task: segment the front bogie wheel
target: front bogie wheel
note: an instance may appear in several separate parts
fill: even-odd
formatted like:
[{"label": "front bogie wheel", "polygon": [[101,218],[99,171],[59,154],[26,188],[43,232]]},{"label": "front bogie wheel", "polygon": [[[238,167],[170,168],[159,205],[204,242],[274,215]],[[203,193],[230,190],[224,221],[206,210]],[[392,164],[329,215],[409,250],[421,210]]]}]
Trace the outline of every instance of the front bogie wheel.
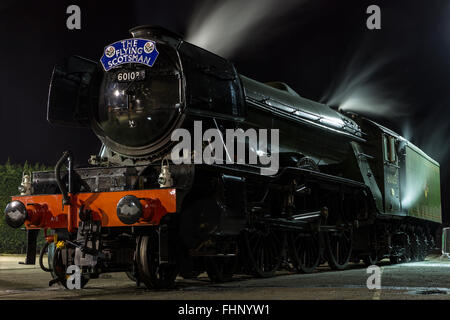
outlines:
[{"label": "front bogie wheel", "polygon": [[137,252],[136,251],[137,257],[138,275],[139,279],[145,284],[147,288],[160,289],[165,289],[173,287],[178,273],[178,268],[176,264],[160,263],[159,252],[159,238],[157,232],[155,231],[148,235],[138,237]]}]

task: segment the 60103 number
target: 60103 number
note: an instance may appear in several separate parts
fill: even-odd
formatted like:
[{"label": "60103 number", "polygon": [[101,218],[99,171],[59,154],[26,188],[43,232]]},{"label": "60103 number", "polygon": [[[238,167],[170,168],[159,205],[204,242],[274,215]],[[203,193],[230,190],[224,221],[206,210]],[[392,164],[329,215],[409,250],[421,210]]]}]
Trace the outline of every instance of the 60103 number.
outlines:
[{"label": "60103 number", "polygon": [[139,71],[129,71],[121,72],[117,73],[117,81],[120,82],[125,82],[137,80],[137,81],[146,79],[145,78],[145,71],[143,70]]}]

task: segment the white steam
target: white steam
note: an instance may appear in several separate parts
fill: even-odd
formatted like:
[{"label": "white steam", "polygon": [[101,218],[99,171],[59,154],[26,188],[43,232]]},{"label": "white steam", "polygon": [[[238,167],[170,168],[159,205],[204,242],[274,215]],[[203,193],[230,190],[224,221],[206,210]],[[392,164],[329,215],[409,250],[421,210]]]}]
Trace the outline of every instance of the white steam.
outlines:
[{"label": "white steam", "polygon": [[332,106],[338,106],[340,110],[353,112],[369,116],[378,116],[386,118],[391,118],[406,115],[408,112],[405,105],[400,102],[401,98],[398,91],[393,89],[389,89],[382,82],[375,80],[376,73],[380,71],[389,61],[389,59],[379,60],[368,63],[361,62],[361,52],[350,61],[340,76],[335,79],[335,85],[331,87],[320,101]]},{"label": "white steam", "polygon": [[401,131],[402,135],[406,140],[411,141],[413,134],[413,130],[409,121],[405,121],[403,124]]},{"label": "white steam", "polygon": [[450,133],[450,125],[446,117],[449,108],[445,103],[440,105],[429,105],[421,106],[427,110],[426,115],[421,117],[419,122],[415,123],[411,130],[410,139],[426,153],[439,162],[447,162],[450,154],[450,145],[449,141]]},{"label": "white steam", "polygon": [[303,4],[306,0],[283,0],[282,2],[275,0],[230,0],[217,2],[211,1],[204,1],[202,6],[197,8],[194,12],[187,31],[187,41],[227,58],[231,57],[236,50],[245,44],[252,46],[257,41],[269,38],[269,34],[276,28],[283,25],[283,21],[275,23],[281,16],[287,13],[295,7]]}]

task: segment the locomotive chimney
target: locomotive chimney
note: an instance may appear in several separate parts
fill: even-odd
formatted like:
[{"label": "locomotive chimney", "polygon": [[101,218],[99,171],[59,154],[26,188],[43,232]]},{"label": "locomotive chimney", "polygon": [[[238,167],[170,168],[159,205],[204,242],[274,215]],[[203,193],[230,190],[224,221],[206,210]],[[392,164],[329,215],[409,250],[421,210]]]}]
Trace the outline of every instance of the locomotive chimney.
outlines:
[{"label": "locomotive chimney", "polygon": [[175,45],[179,43],[183,38],[182,36],[174,32],[159,26],[147,25],[143,25],[145,26],[140,26],[133,28],[129,30],[130,34],[135,38],[144,38],[153,39],[153,40],[157,39],[170,44]]}]

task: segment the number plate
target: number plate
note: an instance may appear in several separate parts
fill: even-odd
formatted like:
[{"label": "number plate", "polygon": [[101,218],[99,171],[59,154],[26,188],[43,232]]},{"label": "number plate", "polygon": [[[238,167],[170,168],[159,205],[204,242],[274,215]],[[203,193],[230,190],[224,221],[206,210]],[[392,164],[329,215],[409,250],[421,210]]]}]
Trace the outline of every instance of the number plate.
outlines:
[{"label": "number plate", "polygon": [[117,74],[116,78],[118,82],[122,82],[139,81],[145,80],[145,70],[142,70],[138,71],[125,71],[117,73]]}]

